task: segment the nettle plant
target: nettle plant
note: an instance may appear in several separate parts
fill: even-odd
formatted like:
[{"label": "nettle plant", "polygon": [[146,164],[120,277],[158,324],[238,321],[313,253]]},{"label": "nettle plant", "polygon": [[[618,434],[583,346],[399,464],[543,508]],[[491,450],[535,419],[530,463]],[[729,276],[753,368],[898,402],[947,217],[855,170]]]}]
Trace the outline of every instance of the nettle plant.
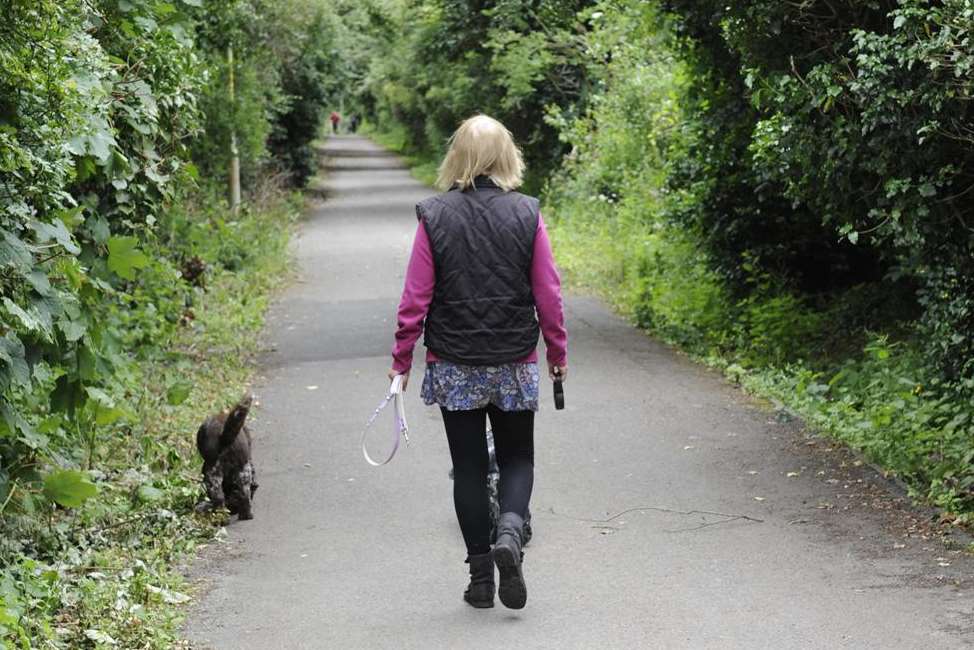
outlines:
[{"label": "nettle plant", "polygon": [[0,32],[0,206],[0,507],[31,511],[45,499],[76,507],[96,490],[79,469],[90,467],[97,436],[124,422],[129,413],[119,399],[129,375],[121,344],[128,334],[119,328],[119,312],[153,308],[126,300],[139,274],[163,272],[167,264],[146,254],[158,216],[193,171],[184,161],[184,139],[196,131],[196,93],[202,73],[193,53],[188,12],[201,1],[164,2],[150,1],[15,0],[7,3]]}]

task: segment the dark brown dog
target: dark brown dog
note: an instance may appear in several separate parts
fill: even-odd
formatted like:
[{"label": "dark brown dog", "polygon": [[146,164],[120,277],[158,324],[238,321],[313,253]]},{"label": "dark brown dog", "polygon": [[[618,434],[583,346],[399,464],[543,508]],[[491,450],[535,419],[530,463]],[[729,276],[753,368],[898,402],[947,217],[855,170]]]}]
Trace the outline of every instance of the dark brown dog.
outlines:
[{"label": "dark brown dog", "polygon": [[207,418],[197,432],[197,448],[204,461],[203,468],[203,481],[208,501],[201,502],[196,508],[201,511],[209,510],[226,506],[232,514],[237,514],[241,520],[252,519],[252,499],[257,487],[251,456],[251,435],[244,423],[253,402],[253,396],[248,394],[230,410]]}]

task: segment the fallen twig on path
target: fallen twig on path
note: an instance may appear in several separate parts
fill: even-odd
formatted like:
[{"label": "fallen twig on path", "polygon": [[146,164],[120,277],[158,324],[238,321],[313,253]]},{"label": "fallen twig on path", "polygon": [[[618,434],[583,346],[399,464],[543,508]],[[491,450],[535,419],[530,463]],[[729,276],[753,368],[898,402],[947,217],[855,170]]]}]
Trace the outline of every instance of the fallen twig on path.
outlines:
[{"label": "fallen twig on path", "polygon": [[603,519],[583,518],[557,512],[551,507],[550,512],[555,515],[579,521],[597,524],[606,524],[628,513],[644,511],[651,511],[662,512],[687,516],[697,514],[724,517],[722,521],[706,522],[691,528],[668,530],[664,532],[688,532],[714,525],[722,524],[737,520],[745,520],[757,523],[764,523],[764,520],[741,514],[734,514],[701,510],[691,510],[687,511],[655,506],[643,506],[626,509]]}]

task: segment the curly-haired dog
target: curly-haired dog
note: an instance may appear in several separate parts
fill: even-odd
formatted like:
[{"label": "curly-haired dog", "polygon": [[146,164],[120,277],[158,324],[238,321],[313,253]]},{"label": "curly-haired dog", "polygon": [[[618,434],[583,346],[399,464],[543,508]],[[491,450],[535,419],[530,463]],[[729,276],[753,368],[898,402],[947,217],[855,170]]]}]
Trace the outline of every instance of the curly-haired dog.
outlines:
[{"label": "curly-haired dog", "polygon": [[196,508],[202,511],[226,506],[232,514],[237,514],[241,520],[253,519],[252,499],[257,487],[251,456],[251,435],[244,423],[253,402],[253,395],[247,395],[231,409],[207,418],[199,428],[196,439],[198,451],[203,458],[203,481],[208,501],[201,502]]}]

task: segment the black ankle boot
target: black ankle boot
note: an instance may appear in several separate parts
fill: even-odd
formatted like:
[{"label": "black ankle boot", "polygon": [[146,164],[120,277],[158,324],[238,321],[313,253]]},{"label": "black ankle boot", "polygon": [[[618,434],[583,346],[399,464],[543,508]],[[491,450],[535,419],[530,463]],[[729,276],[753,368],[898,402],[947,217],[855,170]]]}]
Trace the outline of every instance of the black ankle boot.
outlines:
[{"label": "black ankle boot", "polygon": [[495,581],[494,576],[494,563],[490,553],[478,555],[469,555],[466,561],[469,565],[470,582],[463,596],[464,600],[475,608],[490,608],[494,606]]},{"label": "black ankle boot", "polygon": [[522,570],[522,562],[523,558],[522,545],[524,519],[519,515],[512,512],[507,512],[502,514],[498,522],[497,539],[492,552],[494,562],[499,570],[499,580],[498,595],[502,603],[507,607],[513,609],[519,609],[525,606],[527,595]]}]

